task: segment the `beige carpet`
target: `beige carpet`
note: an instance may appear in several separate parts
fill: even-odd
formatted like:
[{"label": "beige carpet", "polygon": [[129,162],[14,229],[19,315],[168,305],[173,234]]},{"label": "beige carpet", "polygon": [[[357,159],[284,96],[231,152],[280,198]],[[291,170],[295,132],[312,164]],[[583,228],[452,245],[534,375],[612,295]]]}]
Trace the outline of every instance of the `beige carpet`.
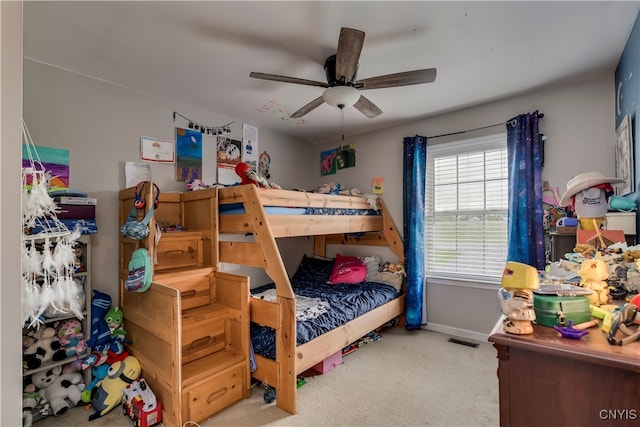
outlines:
[{"label": "beige carpet", "polygon": [[[410,332],[399,327],[381,331],[382,338],[344,357],[344,363],[326,374],[307,378],[308,383],[298,389],[298,414],[293,416],[271,404],[263,403],[263,389],[258,386],[253,388],[251,397],[236,404],[204,422],[200,423],[200,427],[227,426],[481,426],[495,426],[499,425],[497,369],[496,351],[489,342],[480,343],[478,348],[448,342],[449,336],[424,330]],[[58,426],[129,427],[133,425],[118,407],[102,418],[88,422],[89,411],[77,407],[60,417],[50,417],[34,423],[34,427],[49,427]],[[198,427],[196,423],[186,423],[184,427]]]}]

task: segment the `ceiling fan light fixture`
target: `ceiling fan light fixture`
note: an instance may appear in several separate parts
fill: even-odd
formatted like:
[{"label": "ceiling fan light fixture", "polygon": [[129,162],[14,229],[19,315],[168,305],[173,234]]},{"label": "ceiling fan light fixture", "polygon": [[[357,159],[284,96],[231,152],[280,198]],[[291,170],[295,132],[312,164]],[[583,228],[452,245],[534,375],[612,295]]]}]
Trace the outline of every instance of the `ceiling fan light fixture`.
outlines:
[{"label": "ceiling fan light fixture", "polygon": [[357,102],[360,97],[359,91],[355,88],[351,86],[335,86],[329,88],[325,90],[322,96],[325,102],[330,105],[334,107],[338,107],[343,108],[349,106],[353,106]]}]

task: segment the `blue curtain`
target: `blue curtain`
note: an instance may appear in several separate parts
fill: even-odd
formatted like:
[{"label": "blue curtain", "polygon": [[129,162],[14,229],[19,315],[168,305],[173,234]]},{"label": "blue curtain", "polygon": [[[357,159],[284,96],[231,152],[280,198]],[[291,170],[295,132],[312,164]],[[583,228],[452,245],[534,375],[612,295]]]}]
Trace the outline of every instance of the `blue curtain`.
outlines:
[{"label": "blue curtain", "polygon": [[508,247],[507,260],[521,262],[535,267],[541,270],[545,268],[545,255],[542,200],[542,154],[541,137],[539,133],[539,115],[537,111],[532,113],[520,115],[507,122],[507,140],[509,181],[508,210]]},{"label": "blue curtain", "polygon": [[417,329],[421,328],[425,282],[425,270],[424,239],[426,158],[427,138],[417,135],[413,137],[404,137],[403,144],[403,228],[406,279],[406,299],[405,312],[407,329]]}]

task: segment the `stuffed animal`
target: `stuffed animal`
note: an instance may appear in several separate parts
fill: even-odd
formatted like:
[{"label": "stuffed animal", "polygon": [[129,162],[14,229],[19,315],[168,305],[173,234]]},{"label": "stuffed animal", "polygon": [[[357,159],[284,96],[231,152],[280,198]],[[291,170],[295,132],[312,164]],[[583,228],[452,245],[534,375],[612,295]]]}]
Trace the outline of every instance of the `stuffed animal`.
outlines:
[{"label": "stuffed animal", "polygon": [[266,178],[261,175],[253,169],[245,162],[239,162],[235,167],[235,171],[237,175],[241,178],[241,185],[249,184],[253,184],[261,188],[267,188],[280,189],[281,187],[277,184],[273,183],[269,183]]},{"label": "stuffed animal", "polygon": [[196,178],[194,179],[190,179],[186,181],[185,182],[185,188],[190,191],[195,191],[208,188],[210,187],[201,180]]},{"label": "stuffed animal", "polygon": [[113,363],[110,367],[105,378],[97,383],[91,392],[91,397],[92,407],[96,412],[89,416],[89,422],[106,414],[122,402],[122,392],[127,385],[139,378],[141,371],[141,367],[138,359],[133,356],[127,356],[124,360]]},{"label": "stuffed animal", "polygon": [[57,361],[64,360],[67,356],[66,352],[63,348],[56,334],[56,330],[52,327],[46,327],[38,331],[31,332],[28,334],[36,340],[23,351],[23,369],[35,369],[40,367],[44,363],[50,361]]},{"label": "stuffed animal", "polygon": [[22,403],[23,401],[22,411],[23,427],[31,427],[33,422],[33,417],[34,411],[40,403],[42,399],[41,394],[37,391],[36,387],[29,378],[29,382],[25,384],[23,390]]},{"label": "stuffed animal", "polygon": [[127,332],[121,328],[123,321],[123,312],[117,307],[112,307],[105,315],[105,320],[111,333],[111,338],[109,350],[117,354],[121,354],[124,350],[123,343],[128,342],[125,337]]},{"label": "stuffed animal", "polygon": [[111,339],[111,334],[105,318],[105,316],[111,306],[112,299],[109,295],[94,289],[91,305],[91,334],[85,343],[94,350],[107,352]]},{"label": "stuffed animal", "polygon": [[82,401],[86,403],[91,403],[91,392],[97,383],[101,381],[106,377],[110,367],[111,366],[107,364],[103,364],[98,366],[92,366],[91,369],[92,379],[90,383],[86,385],[84,389],[81,394]]},{"label": "stuffed animal", "polygon": [[52,409],[53,415],[58,416],[67,411],[71,407],[70,402],[74,407],[82,403],[81,396],[81,389],[79,385],[82,380],[82,375],[77,372],[63,374],[61,365],[49,369],[37,372],[32,375],[32,382],[38,389],[43,398],[48,402]]},{"label": "stuffed animal", "polygon": [[599,251],[596,258],[592,259],[586,259],[582,262],[579,273],[581,286],[592,291],[587,297],[592,305],[598,306],[609,303],[610,298],[609,289],[606,280],[609,275],[609,271],[607,265],[601,257]]},{"label": "stuffed animal", "polygon": [[250,184],[258,185],[253,181],[248,178],[247,173],[250,169],[249,165],[247,163],[243,162],[239,162],[235,167],[235,171],[237,175],[241,178],[241,185]]},{"label": "stuffed animal", "polygon": [[57,335],[65,351],[67,356],[81,355],[87,350],[87,346],[85,342],[84,335],[82,331],[82,323],[76,319],[69,319],[63,321],[57,328]]}]

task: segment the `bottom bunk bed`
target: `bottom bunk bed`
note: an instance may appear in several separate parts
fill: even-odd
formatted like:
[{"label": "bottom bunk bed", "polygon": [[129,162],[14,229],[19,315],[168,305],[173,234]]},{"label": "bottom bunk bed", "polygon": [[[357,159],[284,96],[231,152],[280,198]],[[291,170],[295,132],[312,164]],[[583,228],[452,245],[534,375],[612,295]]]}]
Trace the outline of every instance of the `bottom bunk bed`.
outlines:
[{"label": "bottom bunk bed", "polygon": [[[333,260],[317,259],[326,256],[326,244],[357,244],[369,246],[387,246],[396,255],[398,264],[404,264],[404,248],[398,232],[382,201],[378,199],[378,213],[374,215],[357,213],[369,210],[370,201],[360,197],[316,194],[292,191],[259,189],[252,184],[218,189],[220,242],[219,249],[220,262],[263,268],[274,284],[251,290],[255,297],[250,298],[250,315],[257,366],[251,376],[276,389],[276,406],[292,414],[297,414],[297,376],[377,328],[402,315],[405,305],[403,281],[394,287],[368,279],[356,284],[325,284],[334,265]],[[301,266],[290,279],[276,243],[277,237],[314,236],[314,257],[304,257]],[[329,310],[318,315],[313,323],[297,319],[306,298],[328,302]],[[323,211],[337,209],[338,215],[322,215],[315,211],[307,215],[269,213],[272,206],[283,206],[289,208],[311,208],[322,207]],[[252,235],[252,241],[225,240],[224,234]],[[241,209],[230,213],[225,205],[240,205]],[[340,296],[322,293],[328,288],[333,291],[344,291]],[[360,306],[337,304],[349,302],[360,302]],[[311,268],[313,280],[305,275]]]},{"label": "bottom bunk bed", "polygon": [[[356,284],[348,283],[329,284],[328,281],[334,267],[334,261],[309,257],[305,255],[298,269],[291,279],[292,287],[296,297],[296,345],[298,349],[305,344],[388,303],[399,302],[399,290],[391,284],[374,281],[367,279]],[[274,328],[258,324],[254,321],[251,325],[251,343],[256,354],[274,360],[276,356],[276,336]],[[258,305],[263,302],[272,302],[276,300],[275,283],[251,289],[251,304]],[[297,349],[297,359],[296,374],[302,373],[310,362],[305,358],[314,359],[321,357],[315,352],[307,357]],[[344,343],[337,341],[344,348],[355,340],[348,340]],[[372,330],[368,329],[361,334],[356,339]],[[365,329],[370,328],[366,324]]]},{"label": "bottom bunk bed", "polygon": [[[279,310],[289,308],[291,304],[276,302],[278,298],[273,284],[253,289],[250,300],[251,318],[250,336],[256,360],[256,370],[252,373],[253,377],[275,388],[277,405],[293,414],[297,413],[296,396],[296,382],[297,376],[374,330],[402,314],[404,310],[404,295],[391,285],[377,282],[366,281],[356,284],[326,284],[327,270],[331,270],[334,262],[309,258],[305,256],[299,269],[290,281],[295,295],[295,335],[296,339],[293,353],[278,354],[278,337],[287,342],[283,324],[279,321],[284,315],[275,315]],[[325,269],[325,274],[300,275],[310,263],[315,264],[321,270]]]}]

